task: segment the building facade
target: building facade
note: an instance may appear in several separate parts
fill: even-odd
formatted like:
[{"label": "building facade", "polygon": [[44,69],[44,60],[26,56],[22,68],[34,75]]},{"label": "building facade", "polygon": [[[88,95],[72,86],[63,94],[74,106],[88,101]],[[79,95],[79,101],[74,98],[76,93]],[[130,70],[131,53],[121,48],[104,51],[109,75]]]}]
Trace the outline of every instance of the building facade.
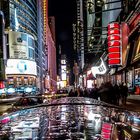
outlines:
[{"label": "building facade", "polygon": [[106,59],[107,64],[108,63],[109,69],[107,74],[106,75],[98,76],[97,81],[101,81],[100,84],[104,82],[108,82],[109,81],[113,84],[121,84],[122,82],[126,83],[130,93],[136,94],[140,94],[140,85],[139,81],[140,77],[140,67],[139,63],[140,61],[139,52],[140,44],[139,35],[139,31],[140,23],[139,25],[140,17],[140,12],[139,14],[140,6],[139,7],[140,2],[137,0],[131,1],[125,0],[122,2],[116,2],[115,0],[111,2],[109,0],[101,5],[102,9],[102,15],[101,17],[103,22],[102,23],[102,27],[107,27],[111,22],[117,23],[120,27],[120,35],[121,33],[120,39],[121,55],[120,53],[121,64],[117,65],[110,66],[108,62],[109,57],[109,47],[113,48],[115,44],[114,45],[115,40],[110,41],[112,42],[111,47],[108,41],[108,45],[106,42],[107,38],[106,38],[107,34],[105,29],[102,29],[102,37],[106,39],[101,43],[104,45],[107,44],[107,49],[105,49],[108,55],[107,54],[108,59]]},{"label": "building facade", "polygon": [[[17,0],[2,0],[0,3],[1,9],[4,13],[5,18],[6,48],[7,53],[6,76],[6,85],[8,90],[8,88],[12,88],[15,90],[12,90],[20,93],[27,92],[37,93],[38,92],[43,93],[45,90],[45,78],[47,67],[47,57],[44,33],[44,27],[46,24],[44,25],[44,21],[45,17],[43,13],[44,13],[44,1],[36,0]],[[45,12],[49,9],[45,8],[45,9]]]},{"label": "building facade", "polygon": [[140,17],[140,2],[137,0],[132,1],[128,1],[126,0],[125,2],[125,6],[124,10],[120,15],[121,22],[122,24],[122,43],[123,47],[122,54],[122,61],[123,59],[122,67],[118,68],[115,73],[114,76],[114,78],[117,82],[122,81],[126,83],[129,89],[130,94],[131,93],[140,95],[140,55],[140,37],[139,33],[140,23],[139,25]]},{"label": "building facade", "polygon": [[[84,9],[84,5],[83,7],[83,12],[84,18],[85,18],[83,26],[84,32],[84,42],[86,42],[86,44],[84,44],[85,60],[85,71],[92,67],[98,65],[100,62],[101,57],[105,54],[104,59],[103,59],[107,65],[107,70],[106,74],[100,75],[99,73],[96,78],[97,82],[97,83],[100,87],[101,83],[102,83],[110,81],[113,84],[117,83],[118,84],[122,83],[120,82],[125,82],[129,88],[133,90],[135,94],[140,94],[139,75],[139,67],[140,69],[139,62],[139,28],[140,12],[139,14],[140,6],[139,7],[140,3],[138,0],[131,1],[127,0],[122,1],[110,0],[103,1],[105,0],[87,0],[87,2],[83,4],[86,5]],[[108,48],[111,47],[113,48],[113,45],[109,46],[108,42],[108,25],[113,22],[117,22],[119,24],[120,28],[120,45],[119,47],[121,48],[120,53],[121,63],[118,65],[110,66],[108,62],[110,54],[108,53],[110,49]]]},{"label": "building facade", "polygon": [[55,38],[55,18],[53,17],[48,17],[48,0],[45,0],[43,1],[44,5],[44,30],[45,46],[45,51],[47,58],[46,57],[47,61],[46,60],[47,64],[45,76],[44,78],[45,88],[46,91],[56,91],[57,89],[57,80],[56,63],[56,55]]}]

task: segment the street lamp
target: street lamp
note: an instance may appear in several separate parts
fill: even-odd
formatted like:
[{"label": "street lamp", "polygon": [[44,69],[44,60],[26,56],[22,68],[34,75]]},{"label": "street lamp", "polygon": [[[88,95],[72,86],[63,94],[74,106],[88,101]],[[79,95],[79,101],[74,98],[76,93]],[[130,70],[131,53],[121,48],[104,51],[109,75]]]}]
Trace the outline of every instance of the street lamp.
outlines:
[{"label": "street lamp", "polygon": [[96,38],[93,36],[91,36],[91,40],[94,40]]},{"label": "street lamp", "polygon": [[104,5],[104,1],[102,0],[97,0],[96,4],[98,7],[102,7]]},{"label": "street lamp", "polygon": [[89,14],[91,14],[94,10],[94,4],[92,0],[88,0],[87,5]]}]

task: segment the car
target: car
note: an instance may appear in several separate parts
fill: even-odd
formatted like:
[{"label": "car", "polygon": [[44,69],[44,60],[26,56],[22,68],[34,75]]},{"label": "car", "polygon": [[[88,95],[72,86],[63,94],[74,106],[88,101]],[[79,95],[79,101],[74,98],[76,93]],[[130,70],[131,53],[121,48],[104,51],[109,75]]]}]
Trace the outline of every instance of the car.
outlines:
[{"label": "car", "polygon": [[132,140],[136,140],[140,139],[140,125],[139,121],[140,119],[140,115],[138,112],[134,112],[121,107],[116,106],[93,99],[81,97],[66,97],[64,98],[56,99],[49,103],[32,106],[29,108],[25,108],[5,115],[0,117],[0,139],[3,140],[5,136],[8,139],[16,139],[20,138],[20,140],[29,139],[35,139],[42,140],[40,139],[55,140],[64,140],[69,139],[81,140],[83,139],[88,140],[92,139],[93,140],[103,140],[101,139],[110,140],[123,140],[127,139]]}]

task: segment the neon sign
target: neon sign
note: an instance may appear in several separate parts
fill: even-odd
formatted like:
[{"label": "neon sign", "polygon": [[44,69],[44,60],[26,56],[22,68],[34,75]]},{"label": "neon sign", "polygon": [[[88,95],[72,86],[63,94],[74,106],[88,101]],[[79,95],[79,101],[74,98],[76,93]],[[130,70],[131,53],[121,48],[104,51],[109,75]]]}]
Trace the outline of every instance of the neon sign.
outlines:
[{"label": "neon sign", "polygon": [[117,65],[121,65],[122,62],[121,57],[121,45],[122,47],[121,43],[120,28],[120,27],[119,23],[115,22],[114,23],[110,23],[108,26],[108,63],[110,66]]}]

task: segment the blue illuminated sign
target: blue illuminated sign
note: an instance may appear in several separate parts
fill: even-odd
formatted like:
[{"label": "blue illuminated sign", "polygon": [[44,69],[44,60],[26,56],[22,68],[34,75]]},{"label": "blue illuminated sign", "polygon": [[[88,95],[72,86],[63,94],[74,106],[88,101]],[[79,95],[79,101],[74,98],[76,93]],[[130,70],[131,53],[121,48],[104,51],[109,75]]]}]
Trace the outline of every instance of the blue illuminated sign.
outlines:
[{"label": "blue illuminated sign", "polygon": [[17,65],[17,69],[22,73],[26,71],[27,70],[27,66],[25,62],[24,61],[20,61]]}]

